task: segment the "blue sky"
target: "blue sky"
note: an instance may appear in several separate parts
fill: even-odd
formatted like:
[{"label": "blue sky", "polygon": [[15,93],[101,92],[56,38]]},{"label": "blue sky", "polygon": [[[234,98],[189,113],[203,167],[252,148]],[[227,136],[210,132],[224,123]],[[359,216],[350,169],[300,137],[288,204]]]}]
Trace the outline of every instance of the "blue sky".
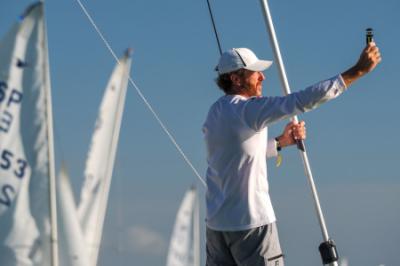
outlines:
[{"label": "blue sky", "polygon": [[[375,28],[375,39],[381,50],[383,61],[374,72],[356,83],[341,97],[312,112],[299,116],[307,122],[308,133],[307,148],[330,234],[337,243],[339,254],[348,258],[350,265],[396,265],[400,232],[398,225],[400,221],[400,175],[397,168],[400,162],[399,149],[398,100],[400,96],[397,79],[400,66],[398,47],[400,40],[398,34],[400,3],[395,0],[375,1],[369,0],[308,1],[269,1],[292,92],[301,89],[312,83],[344,71],[355,63],[365,43],[365,27]],[[209,107],[222,94],[213,83],[215,76],[213,69],[219,57],[205,1],[160,1],[99,0],[83,2],[117,54],[122,54],[126,47],[134,48],[131,76],[171,131],[198,171],[203,175],[206,167],[201,127]],[[189,167],[185,164],[131,86],[127,94],[126,105],[120,138],[99,265],[164,265],[175,214],[186,189],[195,182],[200,188],[200,197],[203,204],[204,190]],[[115,62],[74,0],[46,2],[57,164],[66,161],[76,193],[81,185],[86,156],[98,109],[106,84]],[[269,161],[269,176],[272,198],[278,218],[281,241],[289,265],[321,265],[317,247],[321,241],[321,235],[301,161],[296,150],[292,148],[283,152],[284,162],[278,169]],[[250,47],[262,58],[269,59],[273,57],[261,11],[259,1],[211,1],[223,48]],[[0,37],[4,34],[31,1],[2,0],[0,4]],[[275,65],[266,75],[264,95],[282,95]],[[270,135],[278,135],[285,123],[280,122],[270,128]]]}]

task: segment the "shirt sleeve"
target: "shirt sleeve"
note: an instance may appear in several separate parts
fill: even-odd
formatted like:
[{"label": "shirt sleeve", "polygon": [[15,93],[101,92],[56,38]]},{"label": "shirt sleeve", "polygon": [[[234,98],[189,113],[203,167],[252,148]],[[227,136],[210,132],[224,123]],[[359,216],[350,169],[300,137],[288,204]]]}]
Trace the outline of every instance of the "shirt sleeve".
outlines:
[{"label": "shirt sleeve", "polygon": [[266,152],[267,159],[278,156],[278,152],[276,146],[276,141],[273,137],[272,139],[269,139],[267,145],[267,154]]},{"label": "shirt sleeve", "polygon": [[251,128],[258,131],[270,124],[293,116],[302,113],[309,111],[316,108],[320,105],[337,97],[346,90],[346,87],[341,76],[339,75],[334,77],[317,83],[303,90],[292,93],[286,96],[276,97],[253,97],[244,102],[240,112],[241,119]]}]

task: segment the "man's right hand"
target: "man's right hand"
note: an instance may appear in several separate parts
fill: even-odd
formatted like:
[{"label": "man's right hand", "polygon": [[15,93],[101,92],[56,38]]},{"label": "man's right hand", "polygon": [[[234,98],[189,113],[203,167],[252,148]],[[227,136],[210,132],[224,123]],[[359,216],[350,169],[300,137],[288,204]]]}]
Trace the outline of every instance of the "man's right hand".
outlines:
[{"label": "man's right hand", "polygon": [[342,77],[347,87],[351,85],[355,81],[364,75],[372,71],[381,61],[381,55],[379,49],[373,41],[366,46],[362,52],[358,61],[353,67],[346,71],[341,74]]},{"label": "man's right hand", "polygon": [[365,48],[362,52],[358,61],[355,67],[361,72],[365,74],[373,70],[381,61],[381,56],[379,50],[379,49],[374,42],[370,42]]}]

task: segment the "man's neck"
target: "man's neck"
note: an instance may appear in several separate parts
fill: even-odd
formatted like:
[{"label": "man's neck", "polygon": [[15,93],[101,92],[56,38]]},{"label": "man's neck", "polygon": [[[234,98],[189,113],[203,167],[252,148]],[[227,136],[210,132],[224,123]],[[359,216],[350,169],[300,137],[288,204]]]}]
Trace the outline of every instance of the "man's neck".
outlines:
[{"label": "man's neck", "polygon": [[247,90],[245,88],[241,87],[233,86],[232,89],[232,93],[229,94],[234,95],[238,95],[248,98],[252,97],[250,96],[252,95],[248,95]]}]

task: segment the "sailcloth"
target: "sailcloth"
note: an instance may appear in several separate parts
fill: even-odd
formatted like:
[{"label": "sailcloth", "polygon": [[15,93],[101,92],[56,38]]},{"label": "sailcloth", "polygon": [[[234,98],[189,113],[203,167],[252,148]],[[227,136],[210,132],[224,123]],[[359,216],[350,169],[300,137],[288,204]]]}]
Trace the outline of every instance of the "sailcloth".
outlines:
[{"label": "sailcloth", "polygon": [[192,188],[186,192],[177,214],[175,223],[170,242],[169,250],[167,258],[167,266],[189,266],[187,265],[199,266],[198,255],[199,252],[198,247],[198,225],[197,221],[198,217],[198,204],[196,189]]},{"label": "sailcloth", "polygon": [[53,142],[52,135],[52,118],[47,43],[43,3],[36,3],[28,8],[20,19],[0,42],[0,211],[0,265],[47,265],[57,254],[50,255],[51,245],[50,232],[53,228],[50,224],[50,203],[49,188],[53,181],[51,177],[54,172]]},{"label": "sailcloth", "polygon": [[113,168],[116,152],[126,93],[127,86],[131,63],[130,51],[127,51],[115,68],[113,72],[106,88],[100,108],[88,156],[86,163],[84,183],[81,192],[81,197],[78,209],[78,213],[89,254],[89,265],[96,265],[99,251],[103,225],[105,216]]},{"label": "sailcloth", "polygon": [[59,225],[59,231],[60,266],[85,266],[89,265],[87,251],[77,213],[73,192],[70,183],[68,174],[65,167],[63,166],[60,171],[57,186],[58,211]]}]

